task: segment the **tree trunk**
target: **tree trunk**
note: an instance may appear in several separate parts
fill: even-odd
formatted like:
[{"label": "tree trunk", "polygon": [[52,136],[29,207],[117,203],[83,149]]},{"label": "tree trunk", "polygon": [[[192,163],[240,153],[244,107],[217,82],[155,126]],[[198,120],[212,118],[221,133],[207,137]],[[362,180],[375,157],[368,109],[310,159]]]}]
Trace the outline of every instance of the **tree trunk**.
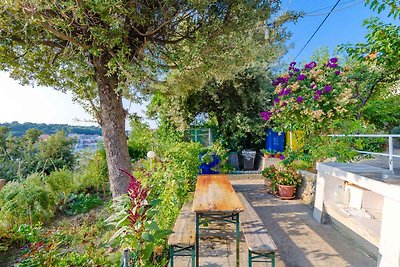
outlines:
[{"label": "tree trunk", "polygon": [[110,186],[113,198],[117,197],[127,192],[129,182],[129,178],[119,170],[120,168],[130,172],[130,159],[128,151],[127,140],[125,132],[125,110],[123,109],[122,98],[120,94],[116,93],[116,89],[118,84],[118,78],[112,75],[108,76],[106,75],[107,71],[106,65],[107,61],[102,57],[98,58],[94,58],[93,61],[96,73],[96,80],[99,92],[100,106],[99,116],[98,120],[102,128],[103,138],[106,154],[109,176]]}]

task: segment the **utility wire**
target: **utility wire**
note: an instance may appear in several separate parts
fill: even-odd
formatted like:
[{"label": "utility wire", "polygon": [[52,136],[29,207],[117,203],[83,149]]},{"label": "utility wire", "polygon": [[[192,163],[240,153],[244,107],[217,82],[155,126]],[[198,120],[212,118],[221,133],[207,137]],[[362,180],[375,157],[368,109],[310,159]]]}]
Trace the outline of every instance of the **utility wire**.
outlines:
[{"label": "utility wire", "polygon": [[[343,7],[340,8],[333,11],[331,12],[334,13],[347,9],[364,2],[366,0],[361,0],[357,2],[347,6]],[[323,16],[328,14],[329,12],[327,13],[321,13],[317,14],[309,13],[305,13],[304,16]]]},{"label": "utility wire", "polygon": [[[315,13],[321,11],[332,8],[332,5],[328,6],[315,10],[307,12],[304,13],[306,14]],[[348,0],[350,1],[343,2],[337,6],[339,6],[343,5],[353,2],[354,2],[357,0]]]},{"label": "utility wire", "polygon": [[338,0],[334,6],[333,6],[331,10],[324,19],[319,26],[314,32],[307,42],[306,43],[302,48],[299,53],[298,53],[294,59],[294,62],[297,58],[309,43],[313,38],[318,31],[330,15],[341,0]]}]

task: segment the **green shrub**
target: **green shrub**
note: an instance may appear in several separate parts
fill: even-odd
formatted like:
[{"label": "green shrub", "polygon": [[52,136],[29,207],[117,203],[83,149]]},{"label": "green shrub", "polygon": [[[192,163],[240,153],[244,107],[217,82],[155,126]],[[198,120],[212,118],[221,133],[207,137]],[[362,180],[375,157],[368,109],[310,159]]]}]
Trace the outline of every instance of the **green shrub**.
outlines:
[{"label": "green shrub", "polygon": [[[386,142],[385,138],[375,138],[353,137],[331,137],[324,135],[319,136],[315,135],[307,138],[304,150],[313,158],[314,163],[318,161],[322,161],[329,158],[336,158],[337,161],[344,162],[354,161],[360,154],[356,150],[376,152],[381,152]],[[332,122],[328,132],[336,134],[359,134],[376,133],[377,130],[372,125],[364,125],[361,121],[343,120],[336,120]]]},{"label": "green shrub", "polygon": [[74,177],[74,181],[77,187],[81,191],[85,191],[89,190],[99,191],[100,189],[104,192],[106,189],[108,181],[108,170],[105,152],[104,148],[100,148],[95,152],[93,156],[84,158],[81,163],[78,170],[76,172]]},{"label": "green shrub", "polygon": [[75,194],[70,194],[68,198],[68,202],[66,206],[66,213],[69,215],[73,215],[77,214],[86,213],[92,209],[99,206],[103,203],[102,201],[98,195],[82,194],[77,195]]},{"label": "green shrub", "polygon": [[400,95],[392,96],[385,99],[372,100],[368,102],[366,106],[362,109],[362,117],[369,122],[374,124],[381,129],[390,129],[395,126],[399,124],[400,120]]},{"label": "green shrub", "polygon": [[64,168],[71,169],[75,166],[75,157],[73,151],[73,147],[76,141],[76,140],[67,137],[64,132],[57,132],[56,134],[52,135],[44,142],[38,142],[38,151],[37,155],[38,161],[37,166],[37,170],[46,174],[49,174],[55,170]]},{"label": "green shrub", "polygon": [[0,226],[10,228],[16,224],[20,224],[27,223],[32,225],[37,222],[45,222],[53,217],[56,207],[56,198],[44,185],[41,175],[35,174],[30,176],[23,182],[11,182],[7,184],[0,193]]},{"label": "green shrub", "polygon": [[129,153],[133,161],[146,157],[147,152],[153,148],[153,143],[154,141],[152,132],[147,124],[143,123],[137,118],[130,119],[131,130],[128,141],[128,145]]},{"label": "green shrub", "polygon": [[146,186],[150,186],[150,190],[149,199],[159,199],[161,208],[154,218],[162,228],[169,229],[172,227],[178,214],[179,210],[182,205],[189,198],[189,193],[194,191],[196,180],[198,173],[198,167],[200,163],[199,155],[205,148],[198,142],[179,142],[163,143],[163,153],[156,150],[156,154],[164,160],[160,161],[153,161],[151,167],[148,160],[144,160],[137,162],[135,176]]},{"label": "green shrub", "polygon": [[47,187],[52,193],[54,195],[58,198],[59,201],[63,201],[67,198],[69,194],[76,191],[76,186],[74,182],[74,176],[73,172],[69,170],[64,169],[62,170],[58,170],[52,173],[44,178],[44,181]]}]

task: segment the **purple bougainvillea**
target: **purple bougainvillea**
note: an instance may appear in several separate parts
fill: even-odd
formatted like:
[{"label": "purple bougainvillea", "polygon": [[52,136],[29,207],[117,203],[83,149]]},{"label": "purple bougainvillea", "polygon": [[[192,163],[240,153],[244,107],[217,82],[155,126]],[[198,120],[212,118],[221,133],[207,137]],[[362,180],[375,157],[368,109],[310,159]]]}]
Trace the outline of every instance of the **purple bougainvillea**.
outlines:
[{"label": "purple bougainvillea", "polygon": [[306,75],[302,74],[301,74],[297,77],[297,81],[298,80],[302,81],[306,79]]},{"label": "purple bougainvillea", "polygon": [[327,93],[331,91],[332,91],[332,87],[329,85],[328,85],[324,87],[324,91],[322,92]]},{"label": "purple bougainvillea", "polygon": [[302,96],[298,96],[296,100],[298,103],[304,102],[303,101],[303,97]]},{"label": "purple bougainvillea", "polygon": [[316,62],[313,61],[304,65],[306,66],[303,68],[308,69],[312,69],[316,67],[317,66]]}]

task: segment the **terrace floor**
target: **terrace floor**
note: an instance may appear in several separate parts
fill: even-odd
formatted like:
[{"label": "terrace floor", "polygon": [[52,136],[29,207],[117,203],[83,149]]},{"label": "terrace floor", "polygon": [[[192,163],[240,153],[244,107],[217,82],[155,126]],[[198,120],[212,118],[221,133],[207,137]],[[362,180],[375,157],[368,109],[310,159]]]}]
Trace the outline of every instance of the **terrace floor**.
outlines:
[{"label": "terrace floor", "polygon": [[[320,224],[312,218],[312,209],[300,200],[281,200],[267,193],[260,175],[231,175],[230,179],[236,191],[244,193],[245,197],[249,200],[263,221],[278,248],[276,262],[277,267],[286,266],[290,267],[325,266],[333,267],[350,266],[368,267],[376,266],[376,260],[359,248],[355,242],[347,237],[329,224]],[[201,229],[200,250],[200,266],[214,267],[219,266],[235,266],[235,249],[234,226],[221,223],[209,225],[207,229]],[[240,266],[247,266],[247,248],[243,236],[241,236],[240,253]],[[190,258],[176,257],[175,266],[191,266]],[[271,266],[265,263],[254,263],[253,266]]]}]

